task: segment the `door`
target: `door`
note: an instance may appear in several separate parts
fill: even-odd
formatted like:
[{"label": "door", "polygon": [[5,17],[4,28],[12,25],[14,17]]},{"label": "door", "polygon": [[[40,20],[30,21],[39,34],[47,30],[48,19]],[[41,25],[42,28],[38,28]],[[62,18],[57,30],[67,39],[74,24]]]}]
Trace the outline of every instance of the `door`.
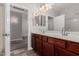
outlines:
[{"label": "door", "polygon": [[35,48],[35,43],[36,39],[35,41],[35,36],[36,35],[32,34],[32,48],[35,49],[36,47]]},{"label": "door", "polygon": [[4,45],[4,49],[2,50],[6,51],[4,53],[5,56],[9,56],[10,54],[10,4],[8,3],[4,4],[3,4],[2,8],[3,6],[3,11],[2,9],[3,13],[1,14],[5,14],[3,16],[2,22],[3,20],[2,27],[3,33],[1,33],[2,35],[2,40],[5,40],[3,41],[4,43],[3,47]]},{"label": "door", "polygon": [[9,9],[10,5],[8,4],[0,4],[0,55],[10,55],[10,16],[9,18],[10,14],[9,12],[11,11],[9,11],[10,7]]},{"label": "door", "polygon": [[78,55],[74,53],[69,51],[62,48],[56,47],[55,50],[56,48],[55,53],[55,55],[58,56],[76,56]]},{"label": "door", "polygon": [[36,40],[37,45],[36,46],[38,55],[42,56],[42,41],[43,40],[40,39]]},{"label": "door", "polygon": [[4,12],[3,14],[4,10],[4,7],[1,3],[0,6],[0,55],[4,55],[4,43],[3,36],[2,35],[4,31],[3,26],[4,28],[3,20],[4,22],[3,18]]},{"label": "door", "polygon": [[5,31],[4,35],[5,45],[5,55],[8,56],[10,55],[10,5],[11,4],[7,3],[5,5]]},{"label": "door", "polygon": [[46,42],[43,42],[43,56],[54,56],[54,46]]}]

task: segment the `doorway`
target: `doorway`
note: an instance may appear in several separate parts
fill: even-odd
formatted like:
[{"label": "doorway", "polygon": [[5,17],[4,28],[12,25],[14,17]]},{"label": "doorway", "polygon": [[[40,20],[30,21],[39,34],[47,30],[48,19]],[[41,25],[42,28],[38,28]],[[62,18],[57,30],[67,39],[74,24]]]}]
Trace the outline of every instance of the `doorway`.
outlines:
[{"label": "doorway", "polygon": [[28,11],[24,9],[13,6],[11,6],[10,15],[10,26],[11,40],[11,54],[12,56],[21,55],[23,53],[25,55],[27,54],[25,53],[27,49],[28,44],[27,46],[28,42],[28,16],[27,18],[28,14]]}]

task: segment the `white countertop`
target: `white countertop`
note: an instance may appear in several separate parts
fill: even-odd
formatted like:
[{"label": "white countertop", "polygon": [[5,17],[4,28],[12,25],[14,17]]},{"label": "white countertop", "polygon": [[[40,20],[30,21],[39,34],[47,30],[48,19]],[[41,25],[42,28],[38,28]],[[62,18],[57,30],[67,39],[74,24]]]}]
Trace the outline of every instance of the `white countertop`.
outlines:
[{"label": "white countertop", "polygon": [[79,35],[77,35],[69,34],[68,36],[60,35],[62,34],[56,31],[49,31],[45,33],[37,32],[31,32],[33,33],[43,35],[56,38],[67,40],[75,42],[78,42],[79,44]]}]

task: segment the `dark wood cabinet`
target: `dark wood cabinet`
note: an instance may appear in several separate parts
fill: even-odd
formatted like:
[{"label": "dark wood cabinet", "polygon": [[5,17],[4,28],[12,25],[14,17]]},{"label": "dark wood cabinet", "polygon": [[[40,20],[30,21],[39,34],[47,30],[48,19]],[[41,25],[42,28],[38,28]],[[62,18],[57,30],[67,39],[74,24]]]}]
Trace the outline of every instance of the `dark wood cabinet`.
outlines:
[{"label": "dark wood cabinet", "polygon": [[35,44],[34,39],[34,37],[32,37],[31,45],[33,49],[34,47],[34,42]]},{"label": "dark wood cabinet", "polygon": [[42,54],[42,40],[38,38],[36,41],[37,45],[36,44],[37,54],[41,56]]},{"label": "dark wood cabinet", "polygon": [[67,48],[68,50],[73,52],[79,54],[79,44],[74,42],[70,42],[70,40],[67,44]]},{"label": "dark wood cabinet", "polygon": [[32,45],[31,45],[35,52],[40,56],[79,56],[79,43],[69,41],[62,39],[55,38],[42,35],[38,34],[33,34],[32,32],[32,38],[31,42],[32,40]]},{"label": "dark wood cabinet", "polygon": [[55,41],[55,45],[60,47],[65,48],[66,46],[66,41],[60,39],[56,39]]},{"label": "dark wood cabinet", "polygon": [[32,35],[31,39],[32,37],[31,44],[32,47],[35,51],[36,49],[36,45],[35,47],[36,43],[36,38],[34,34],[32,34]]},{"label": "dark wood cabinet", "polygon": [[43,42],[43,56],[53,56],[54,54],[54,46],[46,42]]},{"label": "dark wood cabinet", "polygon": [[53,44],[55,44],[55,39],[51,37],[48,37],[48,43]]},{"label": "dark wood cabinet", "polygon": [[50,39],[46,36],[44,36],[42,37],[43,43],[43,56],[53,56],[54,54],[54,46],[48,43],[48,39]]},{"label": "dark wood cabinet", "polygon": [[58,56],[76,56],[78,55],[74,53],[62,48],[58,47],[56,47],[55,50],[55,55]]},{"label": "dark wood cabinet", "polygon": [[45,42],[47,42],[48,38],[47,36],[42,36],[42,40]]}]

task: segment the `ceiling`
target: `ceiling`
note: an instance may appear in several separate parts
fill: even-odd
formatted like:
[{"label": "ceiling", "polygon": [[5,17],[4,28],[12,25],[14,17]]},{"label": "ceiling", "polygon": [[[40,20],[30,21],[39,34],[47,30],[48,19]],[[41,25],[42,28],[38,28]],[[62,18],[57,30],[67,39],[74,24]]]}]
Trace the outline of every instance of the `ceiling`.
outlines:
[{"label": "ceiling", "polygon": [[54,3],[56,4],[52,5],[52,11],[51,9],[53,16],[57,16],[63,14],[66,16],[66,19],[71,19],[79,17],[79,3]]},{"label": "ceiling", "polygon": [[[51,14],[53,16],[58,16],[62,14],[64,14],[66,17],[66,19],[71,19],[79,17],[79,3],[48,3],[52,5],[52,9],[48,11],[50,15]],[[20,5],[27,7],[32,9],[32,11],[39,8],[41,4],[42,5],[44,3],[21,3]]]}]

